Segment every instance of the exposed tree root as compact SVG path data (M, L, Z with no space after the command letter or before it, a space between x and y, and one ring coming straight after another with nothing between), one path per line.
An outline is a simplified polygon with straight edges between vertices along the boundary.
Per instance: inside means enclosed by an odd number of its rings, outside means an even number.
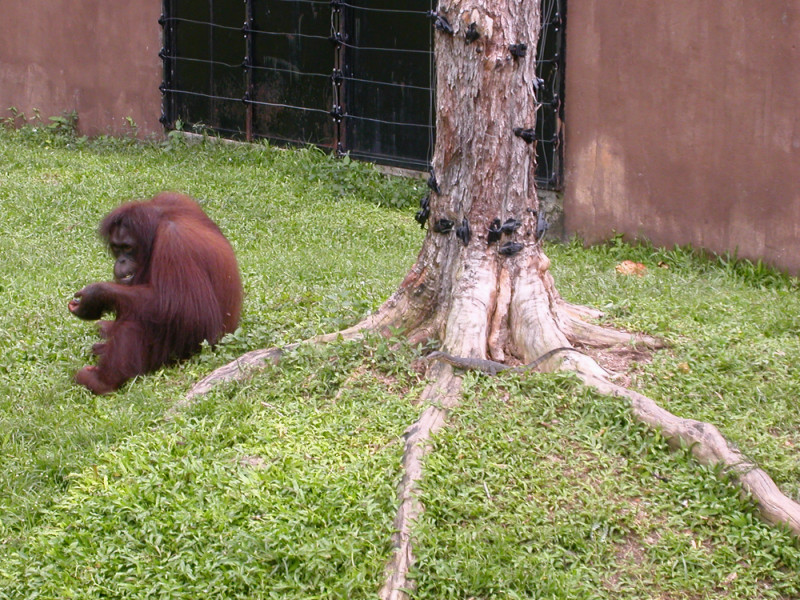
M571 318L575 319L583 320L600 319L606 315L601 311L590 307L568 303L559 297L556 300L557 307Z
M627 344L635 346L641 346L651 349L660 349L666 347L666 343L662 340L641 334L632 334L586 322L576 318L571 318L568 323L567 337L574 343L592 347L609 347Z
M444 426L448 411L459 404L461 389L461 378L453 375L452 368L448 365L438 365L434 368L439 374L438 378L427 386L420 398L429 405L415 423L408 428L405 433L406 442L402 462L403 476L398 487L399 508L394 522L395 532L393 536L394 553L386 568L386 578L378 596L383 600L400 600L406 597L405 590L413 588L413 583L408 580L409 569L413 563L412 528L422 511L422 505L417 496L417 483L422 477L423 460L429 449L432 436Z
M183 409L195 398L205 394L218 385L228 382L244 380L263 367L266 363L277 364L285 352L290 352L303 344L314 343L318 344L331 342L339 340L350 340L359 339L366 332L376 327L378 312L376 314L347 329L337 332L313 337L301 342L297 342L281 347L275 347L248 352L227 364L218 368L194 385L182 400L178 402L172 407L171 411Z
M167 419L191 405L195 398L205 395L215 387L226 382L243 380L253 373L261 369L266 363L277 364L285 352L293 350L301 344L295 343L282 347L276 347L252 351L244 354L233 361L215 370L195 384L187 393L185 397L175 402L167 412Z
M603 394L624 397L630 401L632 413L637 420L659 431L672 444L689 446L694 456L703 465L721 465L724 474L729 475L755 500L763 517L770 523L786 526L795 536L800 536L800 505L784 495L768 475L727 440L713 424L679 417L658 406L653 400L641 394L592 375L577 373L583 382Z
M561 368L574 371L585 384L606 395L620 396L630 400L632 413L637 420L657 430L675 446L682 444L690 446L693 454L701 464L721 466L724 474L731 475L756 502L762 515L768 522L788 528L795 535L800 536L800 506L782 493L767 473L758 467L725 439L716 427L708 423L678 417L661 408L650 398L612 383L607 378L597 376L599 367L589 356L583 356L578 362L570 363L567 359L562 362ZM422 476L422 462L430 444L430 438L444 426L447 411L457 406L461 381L450 372L446 372L426 388L422 399L432 403L414 425L407 430L406 445L402 463L405 472L399 488L400 505L395 522L395 553L387 568L387 578L380 593L381 600L399 600L407 597L405 591L414 586L407 578L408 571L413 562L411 531L414 522L424 509L415 494L415 484Z

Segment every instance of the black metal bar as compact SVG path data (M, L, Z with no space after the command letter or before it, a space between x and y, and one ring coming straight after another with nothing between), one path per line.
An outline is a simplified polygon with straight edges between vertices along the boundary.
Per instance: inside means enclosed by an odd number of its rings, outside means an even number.
M253 141L253 129L254 105L251 101L254 96L253 67L254 61L255 45L253 33L255 29L253 0L244 0L245 4L246 18L243 29L246 47L243 65L246 71L246 87L245 94L243 99L246 104L245 119L245 133L247 141Z
M171 0L162 0L162 12L158 22L162 28L162 48L159 54L162 59L162 67L163 71L162 82L159 88L162 94L162 108L159 120L166 129L171 128L175 120L175 100L173 95L167 91L174 86L175 72L175 63L173 57L175 53L175 25L171 18L173 9Z
M565 0L541 0L540 8L542 19L536 62L536 74L542 83L537 90L537 101L540 106L536 125L537 155L535 178L536 184L541 188L557 190L561 188L562 154L563 93L565 5Z
M330 112L334 125L334 147L337 155L344 155L347 151L346 128L344 122L346 115L346 106L345 87L343 83L343 77L345 61L345 47L346 35L343 12L343 2L339 0L330 0L331 18L331 38L334 48L334 66L331 78L333 89L333 106Z
M213 121L213 117L216 113L217 105L215 95L214 65L209 65L208 74L209 106L209 110L210 120ZM209 18L210 25L208 28L208 48L209 56L213 57L215 55L214 46L214 0L208 0Z

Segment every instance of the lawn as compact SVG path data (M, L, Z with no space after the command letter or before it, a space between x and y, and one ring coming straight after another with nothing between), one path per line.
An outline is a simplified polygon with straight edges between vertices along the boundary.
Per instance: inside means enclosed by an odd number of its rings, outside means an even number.
M389 177L368 166L328 157L317 151L170 140L158 145L115 139L87 140L41 126L0 132L0 323L0 598L374 598L389 554L404 430L424 408L415 401L424 384L416 360L429 349L407 347L399 338L301 348L246 382L222 387L173 416L166 414L196 380L245 351L292 342L351 325L388 298L414 260L424 234L412 218L425 182ZM416 530L415 599L452 598L669 598L800 598L800 545L784 531L763 523L736 486L694 462L685 449L671 450L659 435L632 422L624 401L597 396L566 375L511 374L493 378L468 372L463 401L428 457L422 495L426 510ZM773 477L785 494L800 501L800 304L798 282L761 266L726 258L703 258L688 250L631 246L618 240L587 250L578 242L546 246L562 296L604 310L609 324L664 337L671 348L630 366L631 384L677 415L713 422ZM95 234L100 218L123 200L148 197L166 188L193 194L230 239L237 253L246 294L241 329L188 362L136 379L109 396L95 397L71 383L71 374L90 361L96 328L70 316L65 306L76 289L111 276L111 260ZM646 264L644 277L618 275L614 268L623 259Z

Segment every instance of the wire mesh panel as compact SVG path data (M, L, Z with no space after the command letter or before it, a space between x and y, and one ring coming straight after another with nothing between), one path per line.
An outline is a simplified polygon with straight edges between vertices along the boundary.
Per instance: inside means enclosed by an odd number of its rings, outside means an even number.
M536 182L538 186L549 189L559 189L561 185L562 129L563 64L564 0L542 0L541 7L542 23L537 54L537 74L541 82L538 92L539 108L536 127L537 151Z
M242 33L242 20L241 3L218 1L199 2L187 0L169 0L162 21L165 31L165 47L161 54L165 64L165 81L162 88L167 101L166 124L173 127L178 119L187 124L203 123L224 134L240 134L245 118L245 105L241 102L245 92L245 80L241 62L245 52L245 43Z
M248 101L253 104L252 135L283 142L310 144L333 148L337 142L334 124L330 112L333 104L332 81L335 53L331 38L331 4L329 0L251 0L252 10L249 33L252 38L252 51L248 56L252 80Z
M162 121L167 127L203 125L227 137L248 139L267 138L284 144L312 144L388 165L423 170L429 169L434 143L434 106L433 21L429 14L437 4L431 0L165 0L161 23L164 28L164 82L161 88L165 99ZM541 0L543 23L537 62L541 81L537 101L541 104L536 128L538 185L555 189L560 185L561 95L562 89L564 0Z
M433 5L428 0L350 0L342 6L345 37L342 66L344 81L343 101L345 110L344 147L354 156L392 165L427 170L431 159L434 139L433 132L433 29L428 13Z

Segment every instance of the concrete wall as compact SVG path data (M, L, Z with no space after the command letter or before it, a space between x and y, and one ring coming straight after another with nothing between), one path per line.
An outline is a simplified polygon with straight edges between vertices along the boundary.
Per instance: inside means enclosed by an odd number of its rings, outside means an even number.
M638 0L568 0L565 108L565 225L568 233L578 233L590 242L606 239L615 232L646 238L658 245L690 244L717 252L737 251L740 257L760 259L794 273L800 273L800 24L800 4L795 0L757 0L645 2Z
M126 117L133 118L142 134L160 133L162 128L159 122L161 97L158 87L162 79L162 64L158 54L161 45L159 19L161 3L154 0L131 0L123 2L103 0L27 0L3 3L0 21L0 117L8 116L7 108L13 106L28 115L38 108L44 118L74 110L78 113L80 131L90 135L128 132Z

